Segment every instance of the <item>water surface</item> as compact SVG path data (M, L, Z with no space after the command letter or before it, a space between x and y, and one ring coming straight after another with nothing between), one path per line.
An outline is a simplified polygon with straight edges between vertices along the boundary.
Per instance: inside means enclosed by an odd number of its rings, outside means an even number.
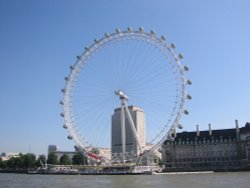
M195 174L161 175L94 175L38 175L16 174L0 174L0 187L3 188L69 188L113 188L147 188L151 187L156 188L220 188L250 188L250 172L230 172L228 173Z

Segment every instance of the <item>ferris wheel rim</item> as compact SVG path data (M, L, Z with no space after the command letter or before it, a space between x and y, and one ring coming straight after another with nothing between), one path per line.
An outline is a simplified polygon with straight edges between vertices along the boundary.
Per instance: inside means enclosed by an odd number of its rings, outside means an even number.
M86 47L83 53L79 56L77 56L77 60L75 64L69 68L71 69L69 76L65 78L66 82L65 88L63 90L63 98L62 102L63 108L63 113L61 114L64 118L65 125L63 126L69 131L69 139L73 139L76 144L76 146L80 147L84 149L88 147L84 139L81 135L74 120L74 116L72 113L71 95L74 87L74 83L76 80L77 75L81 72L81 70L87 62L89 57L93 56L97 52L106 45L114 41L118 41L124 39L132 37L148 42L149 44L153 44L162 50L165 50L173 56L175 60L173 63L176 63L177 65L182 82L182 90L180 103L172 124L169 129L165 131L165 135L151 148L153 150L159 147L163 141L169 137L173 132L173 131L177 126L177 124L184 110L185 102L187 93L186 92L186 84L187 80L185 76L184 71L185 71L180 62L180 57L178 57L171 46L167 45L165 37L158 38L155 33L151 32L152 33L147 33L140 29L139 31L134 31L130 30L124 31L116 30L116 32L109 34L105 34L105 36L99 40L96 39L94 43L90 47ZM164 124L164 130L169 126Z

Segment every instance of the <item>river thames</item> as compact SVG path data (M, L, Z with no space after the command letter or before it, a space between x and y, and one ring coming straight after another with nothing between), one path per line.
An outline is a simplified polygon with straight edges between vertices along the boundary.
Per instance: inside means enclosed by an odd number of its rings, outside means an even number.
M47 188L51 187L56 188L100 188L147 188L151 187L158 188L223 188L250 188L250 172L229 172L227 173L220 173L198 174L192 174L150 175L82 175L38 175L16 174L0 174L0 188Z

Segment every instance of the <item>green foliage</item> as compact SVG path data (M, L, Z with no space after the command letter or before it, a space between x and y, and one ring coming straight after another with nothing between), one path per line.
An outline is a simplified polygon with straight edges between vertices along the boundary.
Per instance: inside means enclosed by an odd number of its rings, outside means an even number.
M0 169L3 169L7 167L6 162L7 161L3 161L1 157L0 159Z
M48 154L48 156L47 163L50 164L55 165L59 164L58 157L55 153L52 153Z
M75 165L83 165L87 164L87 159L82 153L78 152L72 157L72 163Z
M65 154L61 156L60 160L60 164L63 165L71 165L72 162L71 161L70 157L66 154Z
M36 162L36 166L39 167L45 167L46 159L45 155L40 155L42 156L39 156Z
M24 154L20 153L18 157L12 157L8 160L6 161L2 161L1 157L0 160L0 168L3 169L27 169L39 167L43 167L45 166L46 158L44 155L39 156L39 157L36 161L36 157L35 155L30 153L26 154ZM55 153L51 153L48 155L47 162L49 164L56 165L60 164L63 165L72 165L70 164L77 165L86 165L87 163L87 157L84 156L81 152L77 152L73 157L71 161L70 157L66 154L62 155L61 159L60 157L60 162L59 164L58 158L58 157Z
M7 167L10 168L18 168L19 164L17 163L19 163L19 159L17 158L11 157L6 163Z
M163 165L162 159L157 156L154 157L154 162L159 165Z
M36 157L35 155L30 153L26 154L22 154L20 153L18 157L11 157L8 161L4 162L1 166L3 166L0 168L4 168L21 169L27 169L36 167Z
M21 164L23 168L32 168L36 167L36 156L33 154L28 153L28 154L23 155L23 157L21 159Z
M100 152L98 148L93 148L92 147L91 152L97 154L97 156Z

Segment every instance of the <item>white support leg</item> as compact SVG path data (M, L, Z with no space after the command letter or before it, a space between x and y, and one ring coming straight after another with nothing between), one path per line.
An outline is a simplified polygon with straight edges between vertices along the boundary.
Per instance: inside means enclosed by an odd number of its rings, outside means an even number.
M121 136L122 148L123 162L125 162L126 146L126 141L125 118L125 114L126 112L126 114L128 117L129 124L134 138L136 142L137 149L139 149L139 153L142 153L142 150L139 141L137 131L135 127L135 125L131 116L130 112L129 112L127 104L128 98L122 91L118 90L114 93L120 98L121 102ZM124 112L124 108L125 109L125 113Z
M122 160L124 164L125 162L126 146L126 137L125 122L125 118L124 107L124 103L122 99L121 104L122 102L121 107L121 135L122 151Z
M139 149L139 153L142 153L142 151L139 141L137 133L137 130L135 129L135 125L132 118L130 113L128 109L128 107L126 103L126 100L125 103L125 111L128 117L130 128L131 126L132 133L135 139L137 146Z

